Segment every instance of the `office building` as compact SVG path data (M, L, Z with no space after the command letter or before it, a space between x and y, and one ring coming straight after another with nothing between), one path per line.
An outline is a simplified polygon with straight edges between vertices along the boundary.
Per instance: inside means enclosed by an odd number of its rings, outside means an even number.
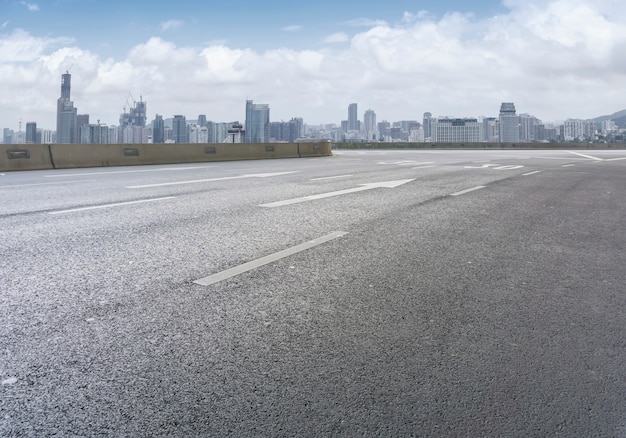
M62 75L61 95L57 102L57 143L62 144L74 144L78 142L77 110L71 100L71 75L67 72Z
M442 143L478 143L481 139L481 125L476 118L437 118L431 120L432 133L433 135L432 141Z
M165 126L164 121L162 115L157 114L153 123L153 143L160 144L165 143Z
M358 116L357 103L351 103L348 107L347 131L360 131L360 124L358 120Z
M109 136L110 132L109 127L98 123L99 124L89 124L81 126L80 131L80 143L87 144L106 144L111 143Z
M35 122L27 122L26 125L25 139L25 143L27 143L32 144L37 143L37 127Z
M508 102L503 102L501 105L499 117L499 141L505 143L515 143L520 141L520 121L519 116L516 115L516 111L514 103Z
M427 141L431 139L432 135L431 124L432 114L429 112L425 112L423 116L423 128L425 141Z
M268 104L254 104L252 100L246 100L246 109L245 132L244 136L246 143L264 143L269 142L270 136L270 109Z
M175 115L173 120L172 127L172 140L176 143L188 143L188 130L185 116L181 115Z
M373 110L369 109L364 113L364 119L363 121L365 134L366 136L366 140L371 141L377 141L380 136L378 132L376 120L376 114Z
M484 117L482 120L482 133L481 137L482 141L489 142L499 142L498 123L497 118L493 117Z

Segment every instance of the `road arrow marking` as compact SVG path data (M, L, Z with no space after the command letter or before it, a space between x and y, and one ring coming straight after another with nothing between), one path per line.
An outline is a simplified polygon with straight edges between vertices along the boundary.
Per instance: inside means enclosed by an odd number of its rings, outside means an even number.
M400 180L383 182L360 184L359 187L314 195L269 203L260 205L262 207L272 208L305 202L353 193L379 188L394 188L415 180L416 179L408 179L404 180Z
M296 171L291 171L289 172L267 173L252 174L248 174L236 176L214 178L195 180L180 181L163 183L159 183L143 185L131 186L125 187L131 189L144 188L178 185L200 183L209 182L229 180L249 178L263 178L284 175L288 174L297 173Z

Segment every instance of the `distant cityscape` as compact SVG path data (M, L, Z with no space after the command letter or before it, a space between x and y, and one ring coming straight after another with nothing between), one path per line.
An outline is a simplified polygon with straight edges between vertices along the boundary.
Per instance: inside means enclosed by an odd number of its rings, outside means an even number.
M40 129L35 121L26 122L24 132L21 125L18 132L4 127L2 140L4 144L52 144L128 144L151 143L246 143L291 142L318 140L330 140L334 142L392 142L474 143L487 142L491 143L574 142L624 142L626 130L619 128L615 120L608 118L588 120L568 119L559 124L548 124L529 114L518 114L514 102L501 102L498 117L463 118L442 116L435 117L429 112L424 112L422 120L378 121L375 111L369 108L364 112L362 122L358 117L358 103L349 103L347 110L347 119L337 123L318 125L307 125L302 118L294 117L288 121L270 122L270 104L258 104L248 99L245 104L245 117L243 125L238 121L222 122L208 121L205 115L200 114L194 119L188 119L183 115L175 115L169 119L157 114L151 122L147 123L147 104L142 97L124 107L117 126L100 123L90 123L90 114L79 114L71 98L71 75L67 72L61 77L61 92L57 102L56 130Z

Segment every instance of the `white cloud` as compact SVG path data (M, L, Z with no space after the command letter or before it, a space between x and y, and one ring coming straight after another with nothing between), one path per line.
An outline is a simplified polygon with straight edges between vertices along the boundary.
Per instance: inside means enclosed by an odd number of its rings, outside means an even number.
M303 26L299 25L292 25L284 27L281 29L286 32L299 32L303 30Z
M386 26L388 22L381 20L374 20L367 18L356 18L358 19L349 20L343 23L346 25L357 27L365 27Z
M40 9L38 5L37 4L33 4L22 1L21 4L27 7L28 11L33 12L39 11Z
M341 43L348 42L350 39L349 35L343 32L339 32L328 36L322 41L325 43Z
M164 31L176 30L184 26L184 22L180 20L176 20L172 19L174 20L169 20L165 22L161 23L161 29Z
M508 13L484 19L464 14L450 14L437 18L426 13L406 14L398 25L378 23L349 37L345 32L331 35L324 41L346 43L317 50L269 49L263 52L233 48L222 42L207 43L202 47L184 47L164 38L155 37L136 45L124 59L103 59L68 42L62 48L59 40L42 39L20 30L0 36L0 127L9 127L20 118L37 121L40 127L54 128L56 98L60 95L60 75L72 65L72 98L79 110L110 124L116 124L128 92L145 95L150 119L157 113L169 117L174 114L186 114L190 119L201 113L216 121L244 120L245 99L270 104L273 121L302 116L307 123L338 122L346 117L347 104L358 101L360 110L372 107L380 120L420 119L424 111L431 111L435 115L464 116L497 115L501 101L514 101L519 113L530 113L546 121L571 117L593 117L623 109L626 92L626 26L620 18L626 13L626 5L614 0L507 0Z

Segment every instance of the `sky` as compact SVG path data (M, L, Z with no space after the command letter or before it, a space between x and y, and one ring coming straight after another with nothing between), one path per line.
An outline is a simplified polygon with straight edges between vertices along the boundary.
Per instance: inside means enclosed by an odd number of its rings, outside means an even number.
M514 102L519 114L530 114L549 124L570 118L588 119L626 109L626 3L622 0L416 0L357 1L346 0L299 2L282 0L172 1L66 0L0 0L0 128L18 129L19 123L36 122L39 129L56 129L56 101L60 95L61 75L67 71L72 75L71 99L80 114L90 114L90 122L117 125L122 111L140 98L147 102L148 120L159 114L166 118L180 113L193 120L201 113L214 122L245 121L245 100L269 105L271 122L302 117L307 124L338 123L347 118L348 104L356 102L361 120L366 109L375 110L378 121L421 120L425 111L436 117L497 117L501 102Z

